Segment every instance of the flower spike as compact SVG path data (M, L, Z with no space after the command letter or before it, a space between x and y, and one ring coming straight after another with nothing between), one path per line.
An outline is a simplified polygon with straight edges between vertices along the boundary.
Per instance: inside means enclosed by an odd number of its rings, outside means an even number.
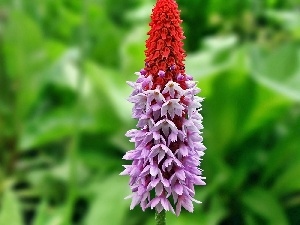
M127 152L122 159L132 160L132 165L124 165L125 169L120 175L130 175L130 185L132 193L128 198L132 198L131 209L139 204L143 210L154 207L159 214L163 210L174 212L178 216L183 206L189 212L193 211L193 202L201 203L194 199L194 185L206 185L200 167L200 159L204 154L205 147L202 143L201 129L203 129L202 118L200 114L202 98L196 96L200 91L192 76L186 74L184 62L186 54L183 48L183 34L178 6L175 0L158 0L152 12L150 26L149 37L146 43L145 58L145 67L135 74L139 75L136 82L126 82L134 89L128 100L134 104L132 117L138 120L137 129L130 130L126 134L135 145L135 149Z

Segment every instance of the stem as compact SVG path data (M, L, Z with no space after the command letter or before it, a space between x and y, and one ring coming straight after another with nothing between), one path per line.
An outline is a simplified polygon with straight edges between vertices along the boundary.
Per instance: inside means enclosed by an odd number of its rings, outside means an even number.
M155 217L156 225L166 225L166 221L165 210L162 210L159 214L156 210L155 215Z

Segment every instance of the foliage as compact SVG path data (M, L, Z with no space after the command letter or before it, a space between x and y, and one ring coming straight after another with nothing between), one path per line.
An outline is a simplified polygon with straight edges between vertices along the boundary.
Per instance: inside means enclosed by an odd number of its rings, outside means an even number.
M0 2L0 210L0 224L25 225L65 225L69 224L84 225L106 224L121 225L154 225L154 211L129 210L129 202L123 199L129 192L127 180L117 175L122 169L122 154L133 147L124 136L125 131L134 127L135 121L130 118L131 105L125 100L131 91L124 81L137 79L133 73L143 66L146 33L153 0L123 1L94 0L86 1L56 0L34 1L7 1ZM294 0L249 0L245 1L195 0L185 1L179 0L187 38L185 44L188 55L185 68L199 81L198 86L202 89L201 96L205 97L202 114L204 118L204 142L208 149L202 163L207 185L196 190L196 197L204 203L195 206L194 214L183 213L179 218L168 214L166 223L175 225L190 224L212 225L217 224L245 224L300 225L300 184L299 180L300 166L300 32L299 13Z

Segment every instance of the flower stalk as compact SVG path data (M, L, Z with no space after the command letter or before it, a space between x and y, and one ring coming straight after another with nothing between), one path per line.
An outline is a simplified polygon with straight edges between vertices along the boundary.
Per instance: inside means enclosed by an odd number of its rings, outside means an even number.
M166 219L165 212L163 209L159 214L156 210L155 217L156 225L166 225Z

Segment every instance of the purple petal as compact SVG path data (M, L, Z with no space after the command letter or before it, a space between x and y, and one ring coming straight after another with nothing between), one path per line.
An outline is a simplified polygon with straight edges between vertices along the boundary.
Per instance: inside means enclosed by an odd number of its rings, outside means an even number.
M140 152L141 151L135 150L130 150L132 151L128 151L123 157L123 159L129 160L133 160L134 158L138 158L138 156Z
M141 75L146 75L147 71L145 69L141 69L140 72Z
M156 196L160 196L162 193L164 188L163 187L162 183L160 181L155 188Z
M184 197L181 203L184 208L190 212L193 212L193 205L191 200L186 197Z
M178 201L177 205L176 206L176 215L179 216L181 211L181 202Z
M151 107L153 111L157 111L161 109L161 106L159 104L155 104L151 106Z
M178 195L182 195L183 193L183 186L181 184L177 183L176 185L175 183L174 190Z
M204 177L196 176L194 176L194 183L197 185L206 185L206 183L201 179L206 179Z
M136 205L140 203L141 199L141 196L140 196L136 194L135 193L132 197L132 201L130 206L130 210L132 210Z
M165 152L164 151L160 151L158 155L158 162L159 164L164 157L165 155Z
M163 207L160 202L158 205L157 203L156 209L159 214L163 209Z
M149 169L150 169L150 165L147 165L142 171L140 175L141 176L143 176L148 173Z
M152 188L157 187L155 186L159 183L160 179L158 179L158 178L150 182Z
M164 186L165 187L169 187L170 185L169 181L167 179L163 178L162 177L161 181Z
M161 138L161 134L160 136L159 132L154 131L153 133L153 137L155 140L159 140Z
M185 77L181 74L180 73L177 77L177 81L183 81Z
M168 200L166 198L162 197L161 199L161 203L163 207L166 211L169 211L169 205L170 205Z
M164 77L165 76L165 72L161 70L160 69L158 73L159 77Z
M122 175L129 175L129 174L131 170L131 167L133 166L128 165L124 165L125 169L124 171L119 174Z
M158 173L159 169L158 169L157 165L152 165L150 168L150 173L154 178Z
M188 155L188 147L186 145L182 144L180 147L180 149L179 149L181 154L183 155L181 156L185 156L184 157Z
M152 209L157 206L160 201L160 198L156 197L158 198L154 198L151 202L151 209Z
M186 177L185 174L184 170L177 170L175 173L177 177L181 180L185 180Z

